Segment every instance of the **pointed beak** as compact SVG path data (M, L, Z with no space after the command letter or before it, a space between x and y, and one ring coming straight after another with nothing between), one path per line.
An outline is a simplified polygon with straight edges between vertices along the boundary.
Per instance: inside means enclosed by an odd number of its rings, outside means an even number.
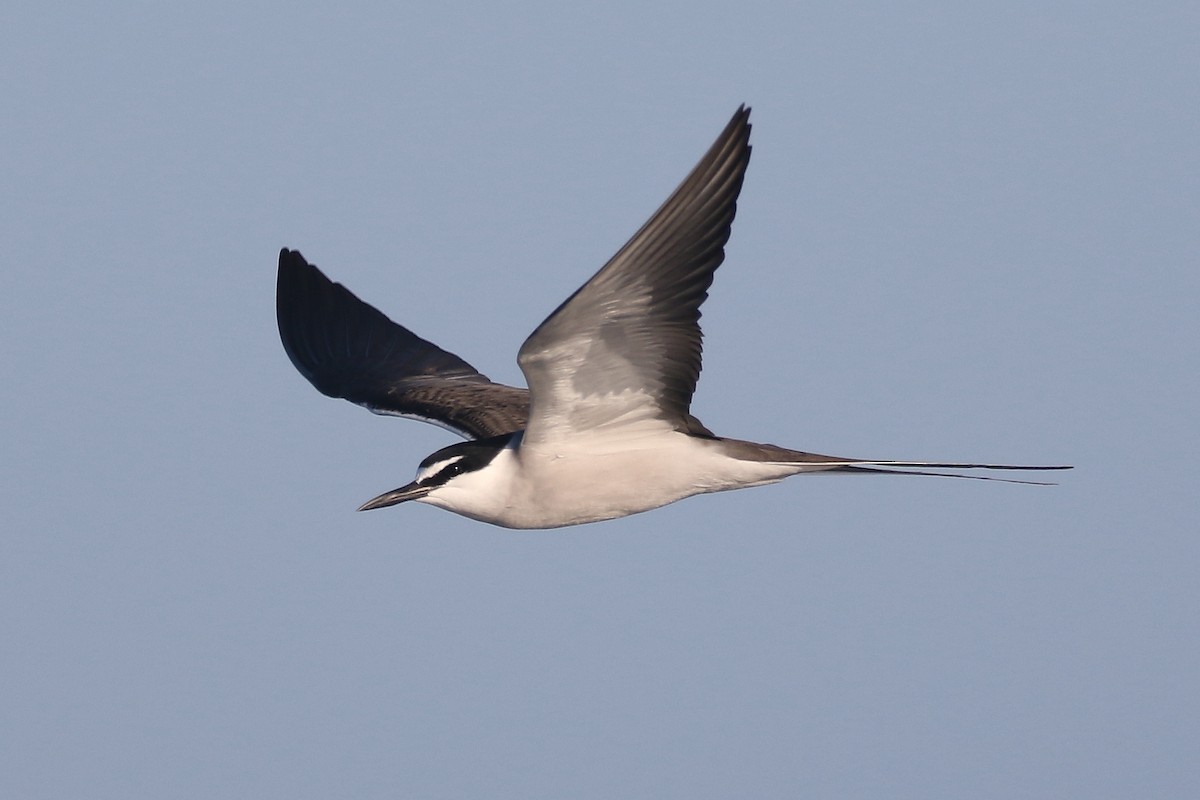
M411 500L416 500L425 496L431 491L430 487L418 485L414 482L407 485L380 495L368 501L356 510L361 511L371 510L390 506Z

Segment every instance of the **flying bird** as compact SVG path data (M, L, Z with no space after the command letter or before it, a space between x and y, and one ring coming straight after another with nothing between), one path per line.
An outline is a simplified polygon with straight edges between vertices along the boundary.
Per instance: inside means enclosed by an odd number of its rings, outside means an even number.
M945 469L1055 470L1069 467L856 459L815 454L715 435L689 411L701 367L700 309L723 255L751 151L749 109L742 105L685 180L615 256L542 322L521 346L517 359L529 389L494 383L461 358L417 336L324 275L297 251L283 248L278 261L277 320L283 345L294 366L322 393L354 402L380 414L416 418L444 426L468 439L443 448L421 461L414 480L364 503L361 511L412 501L426 503L478 520L509 528L538 529L589 523L643 512L695 495L774 483L792 475L814 472L915 474L1032 483L1013 479L928 471Z

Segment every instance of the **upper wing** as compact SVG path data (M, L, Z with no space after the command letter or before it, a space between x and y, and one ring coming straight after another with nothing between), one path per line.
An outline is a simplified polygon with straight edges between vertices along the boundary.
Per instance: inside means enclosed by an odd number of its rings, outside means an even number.
M739 193L750 155L748 108L740 107L711 148L665 203L600 271L579 289L535 330L520 349L519 363L530 387L533 408L524 441L550 441L605 425L664 424L682 430L698 430L688 411L701 367L700 305L705 299L716 268L722 263Z
M492 382L462 359L418 337L354 295L342 285L329 280L320 270L307 262L299 252L283 249L280 254L277 287L277 320L283 346L295 367L322 393L357 403L377 413L417 418L444 426L469 438L484 438L523 429L528 416L528 391Z

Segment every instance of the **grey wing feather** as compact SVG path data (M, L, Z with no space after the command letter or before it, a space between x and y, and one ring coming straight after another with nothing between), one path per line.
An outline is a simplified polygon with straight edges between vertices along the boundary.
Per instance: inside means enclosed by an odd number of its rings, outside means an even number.
M608 419L628 419L632 404L643 403L646 414L662 419L679 429L707 433L688 412L701 367L700 306L705 299L716 269L722 262L750 154L748 108L740 107L713 145L680 186L621 250L535 330L520 349L519 362L530 386L533 408L527 439L553 434L549 429L559 425L577 429L593 427ZM615 398L605 409L606 395Z
M528 391L492 382L465 361L412 333L328 278L298 252L286 249L280 252L277 286L277 318L282 344L297 370L323 394L357 403L377 413L415 418L438 424L470 438L485 438L523 429L528 416Z

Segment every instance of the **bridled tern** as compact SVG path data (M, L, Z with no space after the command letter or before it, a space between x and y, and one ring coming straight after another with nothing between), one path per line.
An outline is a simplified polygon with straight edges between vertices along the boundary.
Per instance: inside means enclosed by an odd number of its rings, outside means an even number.
M296 368L323 394L352 401L380 414L419 418L451 429L470 440L444 447L421 461L414 481L366 502L359 510L375 509L415 499L480 521L511 528L551 528L611 519L653 509L693 495L763 485L805 472L917 474L1033 483L1014 479L933 472L929 469L1053 470L1069 467L849 459L716 436L689 412L701 365L700 309L724 253L750 154L748 108L742 106L682 184L603 268L554 311L524 342L517 357L529 390L495 383L466 362L396 324L288 248L280 252L277 291L277 320L284 348Z

